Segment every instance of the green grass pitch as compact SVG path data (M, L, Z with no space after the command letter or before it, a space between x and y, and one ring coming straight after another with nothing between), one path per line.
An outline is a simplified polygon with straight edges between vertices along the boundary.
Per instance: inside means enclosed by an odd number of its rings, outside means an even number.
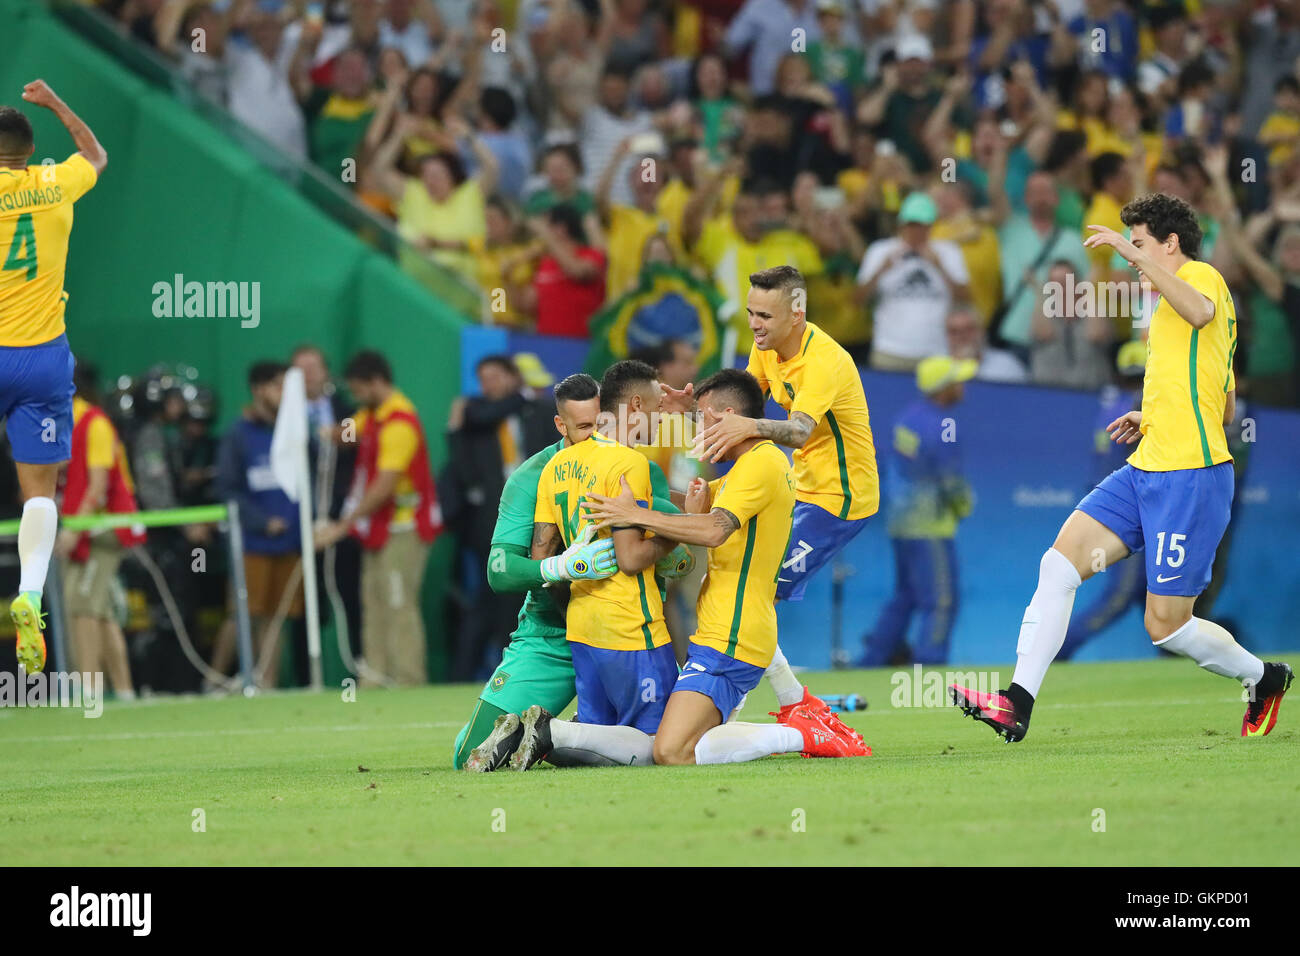
M1300 792L1300 696L1283 704L1278 726L1267 739L1238 737L1243 706L1232 684L1179 659L1141 662L1054 666L1025 742L1010 746L951 707L892 707L889 670L804 675L816 692L865 692L872 708L847 717L863 732L876 755L854 760L807 760L790 755L723 767L556 769L473 775L450 769L451 742L475 699L476 686L441 686L399 691L362 690L351 704L339 693L282 693L251 699L169 699L107 704L100 719L85 719L80 710L0 710L0 845L7 865L450 864L844 864L1282 865L1295 863ZM765 684L751 695L743 719L765 720L775 701Z

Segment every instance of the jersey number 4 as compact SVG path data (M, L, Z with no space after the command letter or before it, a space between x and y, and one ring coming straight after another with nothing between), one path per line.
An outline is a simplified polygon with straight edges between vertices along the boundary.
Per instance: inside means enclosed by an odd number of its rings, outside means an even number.
M26 270L26 281L30 281L37 276L37 257L35 233L31 213L23 213L16 221L13 237L3 267L3 271Z

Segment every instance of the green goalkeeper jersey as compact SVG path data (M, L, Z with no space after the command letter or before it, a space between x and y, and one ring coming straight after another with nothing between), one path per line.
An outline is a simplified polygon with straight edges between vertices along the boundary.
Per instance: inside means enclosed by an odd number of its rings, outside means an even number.
M498 508L498 516L492 538L492 547L504 546L530 554L539 481L546 465L565 445L562 439L530 457L512 473L505 483ZM542 587L528 591L521 615L521 625L524 617L530 618L533 626L529 631L540 636L564 639L566 631L564 617Z

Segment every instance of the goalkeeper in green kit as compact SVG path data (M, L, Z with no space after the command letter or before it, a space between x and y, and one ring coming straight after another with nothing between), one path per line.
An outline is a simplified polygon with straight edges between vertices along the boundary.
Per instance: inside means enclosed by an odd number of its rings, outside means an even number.
M600 407L598 382L586 374L574 374L555 386L556 426L562 439L531 457L510 475L503 490L488 560L488 583L496 592L528 591L516 628L498 666L481 691L471 716L456 738L453 760L455 769L489 770L469 760L472 751L489 736L498 717L540 705L552 714L560 714L575 697L574 673L563 614L543 588L550 583L609 577L618 571L612 538L575 542L566 552L538 562L530 558L538 484L544 467L562 448L586 440L596 428ZM688 572L694 562L690 550L680 545L659 562L658 572L675 577ZM662 471L651 462L651 475L655 510L676 512Z

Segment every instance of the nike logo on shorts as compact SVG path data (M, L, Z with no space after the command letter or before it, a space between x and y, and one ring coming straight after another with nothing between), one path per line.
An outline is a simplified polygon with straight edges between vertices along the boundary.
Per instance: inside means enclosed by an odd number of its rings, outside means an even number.
M1183 576L1180 574L1167 577L1158 575L1156 579L1156 583L1166 583L1174 580Z

